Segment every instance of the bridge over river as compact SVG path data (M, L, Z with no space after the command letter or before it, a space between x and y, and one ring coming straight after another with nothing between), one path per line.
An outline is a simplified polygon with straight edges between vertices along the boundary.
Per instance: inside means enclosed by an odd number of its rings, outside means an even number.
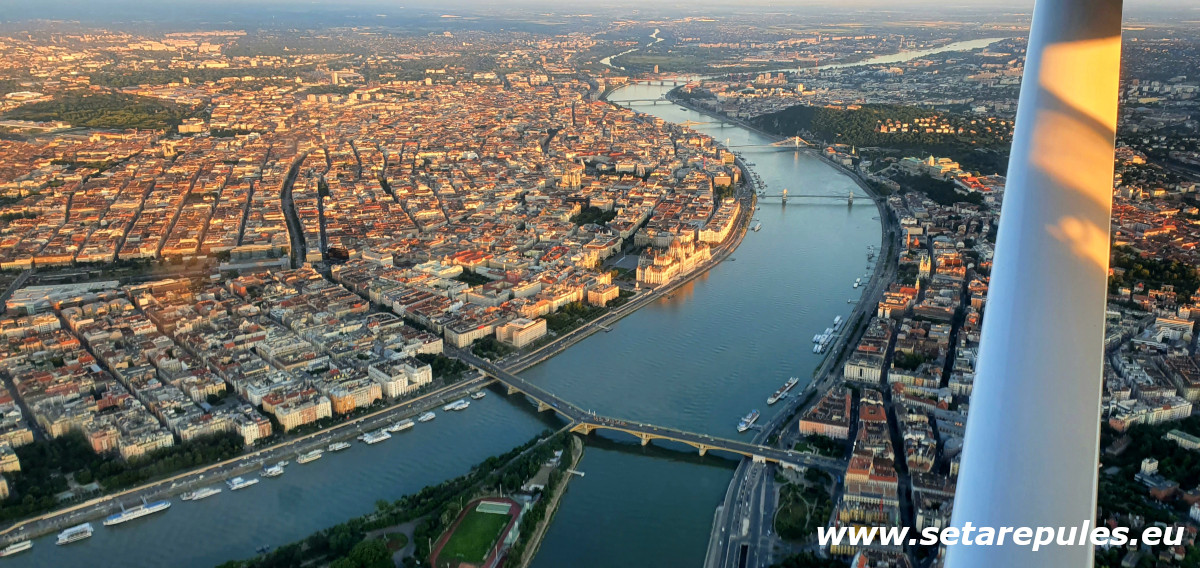
M710 451L719 451L747 457L757 463L775 463L792 469L813 468L837 475L844 473L848 461L838 458L833 458L723 438L666 427L601 416L583 409L516 375L471 354L459 353L459 357L505 386L509 395L522 394L538 406L539 411L553 411L567 420L571 431L585 435L600 429L624 433L638 438L644 446L655 440L661 440L685 444L696 448L702 457Z

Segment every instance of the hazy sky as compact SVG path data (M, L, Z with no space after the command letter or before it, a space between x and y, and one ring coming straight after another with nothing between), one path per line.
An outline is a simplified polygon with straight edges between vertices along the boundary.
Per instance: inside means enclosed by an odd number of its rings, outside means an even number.
M638 15L670 16L674 13L690 15L705 13L717 16L740 12L796 10L804 15L872 14L903 12L919 17L954 19L956 14L969 14L972 19L994 12L998 15L1030 12L1035 0L601 0L0 0L0 22L12 23L30 19L72 20L86 23L112 21L172 22L205 21L247 25L286 15L296 17L321 14L370 17L379 12L392 15L451 12L461 13L522 10L558 14L587 13L602 18L617 18ZM1124 0L1126 17L1200 19L1200 0Z

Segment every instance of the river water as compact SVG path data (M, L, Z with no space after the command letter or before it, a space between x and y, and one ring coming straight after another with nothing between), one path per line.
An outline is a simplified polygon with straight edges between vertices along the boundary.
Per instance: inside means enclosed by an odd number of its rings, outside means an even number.
M869 59L857 62L824 65L809 69L816 70L833 69L867 65L876 65L903 62L939 53L955 51L970 51L983 48L1008 38L984 38L950 43L940 47L921 50L902 51L894 54L877 56Z
M320 529L371 511L378 499L392 500L465 473L481 460L524 443L544 429L561 427L559 421L508 401L496 391L473 403L467 411L438 413L435 420L394 435L390 440L369 446L360 443L307 464L297 464L294 459L281 477L261 480L258 484L232 493L221 481L215 483L223 492L195 503L174 499L170 510L110 528L94 520L95 536L76 543L56 547L53 535L36 539L34 549L2 560L5 567L83 568L94 567L151 568L176 567L210 568L227 560L251 557L261 545L277 546L298 540Z
M850 179L810 154L744 146L766 144L773 140L740 127L701 124L694 127L740 150L773 194L787 187L791 194L857 195L852 208L844 201L764 198L756 215L763 229L750 232L732 258L660 301L618 322L611 333L597 333L523 375L581 406L603 414L735 438L738 418L757 407L768 419L774 410L764 400L791 375L809 381L822 356L812 353L812 337L850 311L848 300L860 296L851 283L866 274L868 245L880 245L878 211ZM138 567L209 567L227 560L251 556L260 545L278 546L370 510L377 499L393 499L466 472L471 465L521 443L558 421L548 415L537 415L526 402L493 393L461 413L439 413L438 419L370 448L361 444L306 465L292 464L282 476L234 493L227 491L197 503L176 500L169 511L111 528L96 523L93 538L66 546L54 546L53 536L36 539L34 550L5 560L6 567L108 566ZM704 458L676 450L640 446L618 437L592 440L579 467L587 476L574 479L535 562L535 567L696 566L702 562L714 511L723 496L736 462L716 455ZM673 104L636 107L673 122L709 122L707 117ZM614 98L655 98L671 87L631 85Z

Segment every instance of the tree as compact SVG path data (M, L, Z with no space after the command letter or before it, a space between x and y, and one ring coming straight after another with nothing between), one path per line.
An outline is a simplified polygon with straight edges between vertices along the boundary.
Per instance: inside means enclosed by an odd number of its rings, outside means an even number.
M354 566L361 568L390 568L393 564L391 560L391 553L384 542L378 539L369 539L361 542L354 546L349 555L349 559L354 562Z

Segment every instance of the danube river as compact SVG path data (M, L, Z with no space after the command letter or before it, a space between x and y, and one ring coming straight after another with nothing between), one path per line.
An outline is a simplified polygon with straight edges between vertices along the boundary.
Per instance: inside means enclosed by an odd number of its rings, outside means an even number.
M667 298L618 322L611 333L599 333L522 375L596 413L720 436L749 438L750 432L739 435L734 427L741 416L756 408L768 419L775 410L764 400L790 376L800 377L802 389L823 357L812 352L812 337L832 325L835 316L848 314L859 293L852 283L868 273L868 246L880 246L881 230L877 209L852 180L810 153L757 148L774 140L741 127L701 124L693 127L740 151L773 194L787 188L790 194L857 195L853 207L844 200L793 198L784 206L778 198L761 198L755 216L762 230L750 232L731 258ZM702 564L715 508L722 501L735 462L715 457L698 460L684 454L627 445L587 449L579 467L587 476L573 479L533 567L696 566ZM711 118L674 104L635 105L635 109L675 122L712 122ZM611 94L613 100L656 98L672 87L632 85ZM616 435L616 442L633 442Z
M437 418L370 447L359 442L343 452L328 453L313 463L297 464L294 458L282 476L263 480L253 486L232 493L221 481L214 482L223 492L195 503L173 499L170 510L109 528L94 520L95 536L73 544L56 547L54 534L35 540L35 549L2 560L5 567L38 567L51 568L117 566L127 568L191 567L209 568L228 560L254 556L257 548L264 545L277 546L301 539L317 530L371 511L378 499L392 500L467 472L474 464L525 442L545 429L561 427L558 421L505 400L502 395L490 390L488 396L461 412L437 412Z
M598 333L523 374L576 404L603 414L736 438L737 419L756 407L768 418L774 410L764 400L791 375L809 381L822 356L812 353L812 337L850 311L848 300L859 297L852 283L867 274L868 245L880 245L878 211L850 179L810 154L743 147L741 151L772 192L845 196L854 191L857 198L852 207L843 201L763 198L755 215L762 230L750 232L731 258L668 297L619 321L610 333ZM495 391L463 413L438 413L438 418L375 446L358 445L309 464L288 466L284 475L236 492L225 491L198 503L175 500L169 511L114 527L97 527L92 539L56 547L52 536L36 539L34 550L5 560L6 567L110 566L139 567L209 567L230 559L252 556L261 545L278 546L372 509L377 499L393 499L466 472L471 465L519 444L558 422L519 399L507 400ZM734 461L632 444L630 438L593 439L579 467L587 476L574 478L535 561L536 567L695 566L702 562L715 507L722 498L733 471ZM742 128L703 124L695 127L732 146L761 145L772 140ZM674 122L711 120L674 104L636 107ZM670 87L630 86L613 98L654 98Z

